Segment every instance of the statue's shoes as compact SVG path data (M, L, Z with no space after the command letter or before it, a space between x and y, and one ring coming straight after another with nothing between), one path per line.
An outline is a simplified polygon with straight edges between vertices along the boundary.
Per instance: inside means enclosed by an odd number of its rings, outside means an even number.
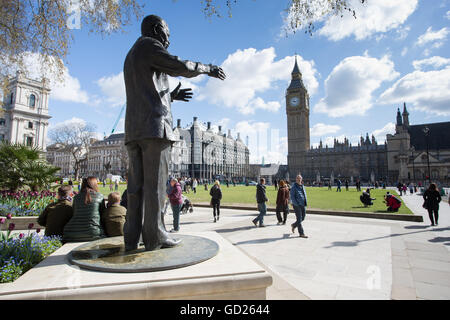
M173 239L167 238L162 244L161 248L169 248L174 247L181 243L182 240L180 239Z

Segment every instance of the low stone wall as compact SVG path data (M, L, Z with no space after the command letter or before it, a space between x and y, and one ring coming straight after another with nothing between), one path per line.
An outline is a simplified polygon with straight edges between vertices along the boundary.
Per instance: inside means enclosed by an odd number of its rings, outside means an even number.
M33 222L33 226L32 230L41 229L42 229L46 228L38 224L37 220L38 216L31 216L29 217L12 217L11 219L7 219L4 224L0 225L0 230L4 231L8 229L9 223L14 223L15 225L14 231L15 230L28 230L28 226Z

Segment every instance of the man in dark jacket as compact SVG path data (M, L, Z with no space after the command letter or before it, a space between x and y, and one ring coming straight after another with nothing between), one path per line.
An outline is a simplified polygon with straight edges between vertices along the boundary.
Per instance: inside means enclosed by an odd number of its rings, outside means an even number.
M252 221L255 226L258 226L257 222L259 221L259 227L265 227L264 222L264 214L265 216L267 210L266 203L268 200L266 193L265 179L261 177L260 182L257 186L256 198L258 206L259 215Z
M67 223L73 216L72 199L73 194L72 191L72 187L69 185L64 185L58 188L58 201L50 204L45 208L38 218L38 222L41 226L45 227L45 236L63 236L64 227Z
M302 226L302 222L305 218L306 214L307 198L305 189L303 183L302 176L298 175L295 182L290 191L290 197L294 210L297 219L295 223L291 225L292 229L292 233L294 233L296 228L298 228L299 234L301 238L309 238L304 234L304 230Z
M151 15L144 18L141 25L141 35L128 53L124 65L124 77L126 90L127 104L125 120L125 143L127 147L129 159L128 202L126 222L124 228L125 250L133 250L137 248L141 232L146 251L178 245L179 241L171 238L165 229L161 215L164 207L166 182L168 177L168 166L171 146L176 139L173 135L172 128L171 102L175 100L188 101L192 96L191 89L180 89L180 84L170 93L168 76L194 77L203 74L224 80L226 76L220 67L180 59L167 51L170 33L166 22L158 16ZM145 219L141 218L145 211Z

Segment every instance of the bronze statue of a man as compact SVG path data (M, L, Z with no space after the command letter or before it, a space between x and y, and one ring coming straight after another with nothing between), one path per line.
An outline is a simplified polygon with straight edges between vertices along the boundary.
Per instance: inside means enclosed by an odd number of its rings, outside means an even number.
M143 19L141 26L141 35L127 54L124 65L124 74L127 102L125 122L125 142L129 157L128 185L127 189L128 197L128 203L126 221L124 227L124 239L126 251L137 249L141 232L146 251L167 247L172 247L178 244L179 240L172 239L165 228L162 215L166 194L166 183L168 179L168 168L171 146L176 139L173 135L172 126L171 101L176 100L188 101L192 96L191 89L180 89L180 84L170 93L169 88L168 75L173 76L193 77L203 74L223 80L227 77L220 67L186 60L181 60L167 51L169 44L169 29L165 21L156 15L149 15Z

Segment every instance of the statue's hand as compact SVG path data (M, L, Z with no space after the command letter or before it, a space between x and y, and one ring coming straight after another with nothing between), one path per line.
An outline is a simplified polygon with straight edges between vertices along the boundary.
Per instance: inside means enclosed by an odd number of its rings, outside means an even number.
M218 79L223 80L227 77L226 76L222 68L215 65L210 65L210 71L208 74L208 76L218 78Z
M181 83L180 81L178 85L171 93L171 99L172 101L177 100L188 102L192 97L193 93L191 88L181 89L180 91Z

